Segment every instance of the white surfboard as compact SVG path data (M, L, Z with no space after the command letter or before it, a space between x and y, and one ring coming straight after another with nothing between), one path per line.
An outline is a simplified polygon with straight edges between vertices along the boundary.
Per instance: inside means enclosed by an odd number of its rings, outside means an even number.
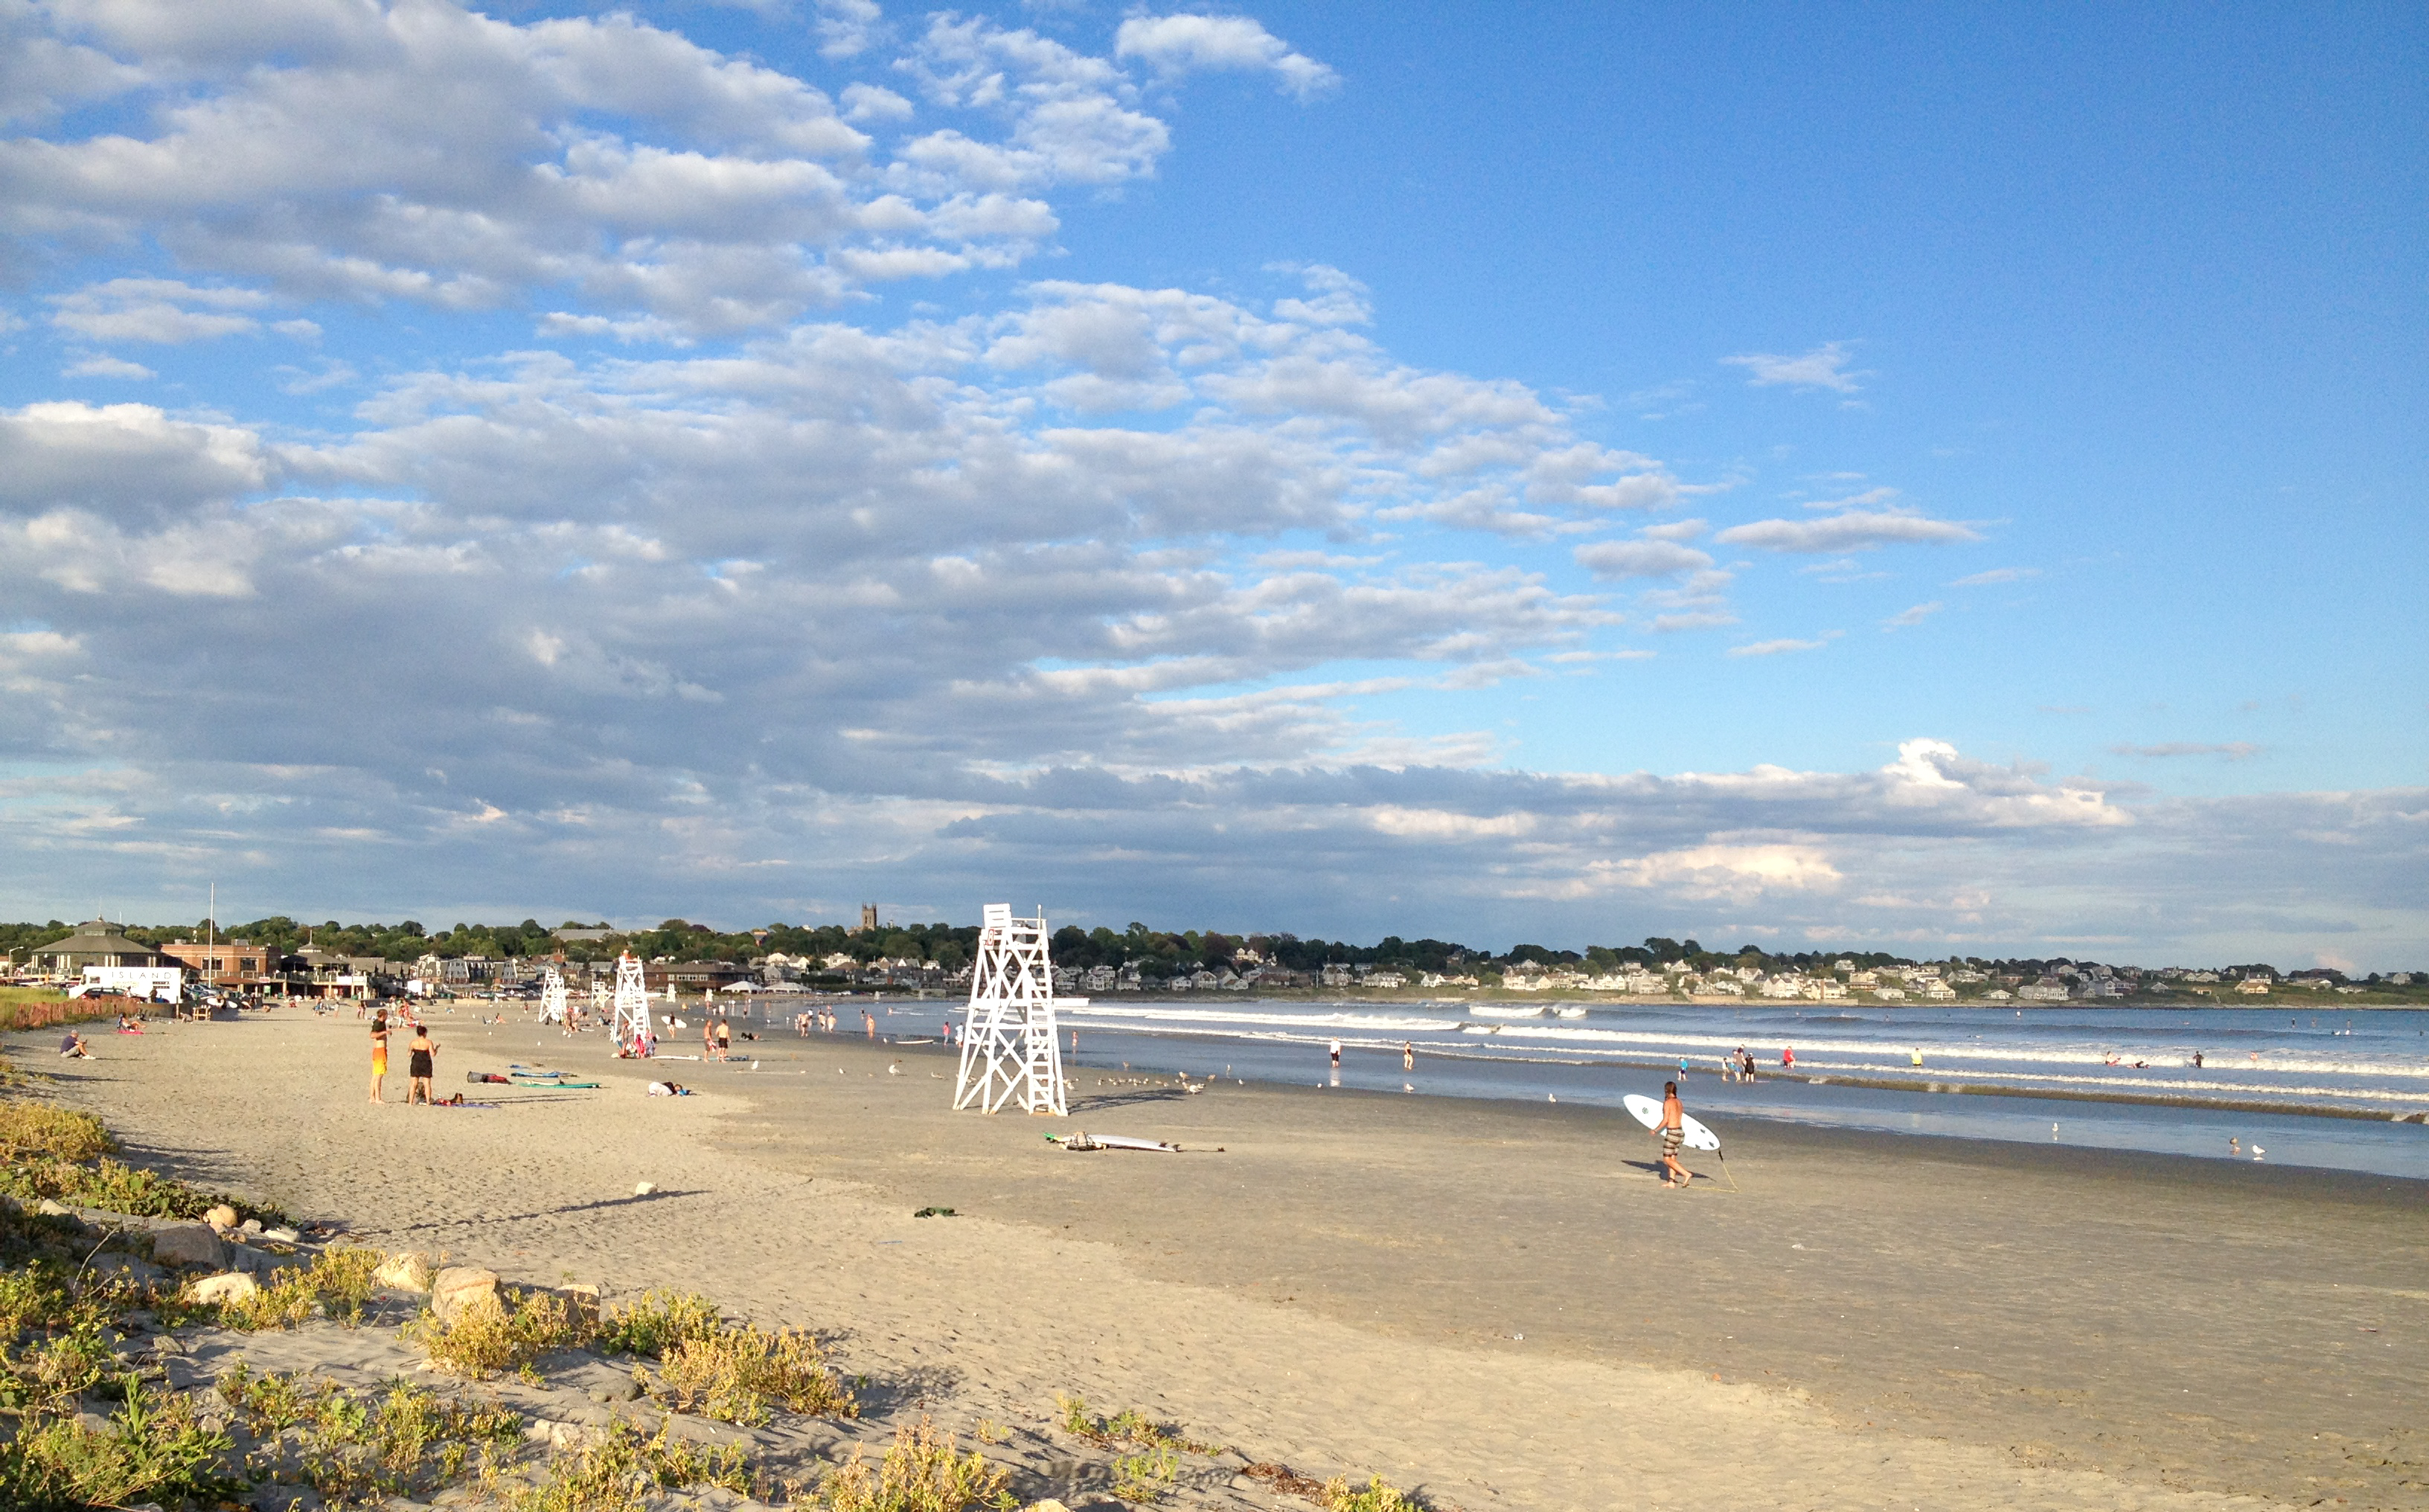
M1717 1136L1705 1125L1692 1115L1681 1112L1681 1126L1684 1146L1692 1150L1717 1152L1721 1146ZM1647 1129L1658 1128L1661 1123L1662 1106L1660 1100L1640 1094L1628 1094L1623 1098L1627 1109Z

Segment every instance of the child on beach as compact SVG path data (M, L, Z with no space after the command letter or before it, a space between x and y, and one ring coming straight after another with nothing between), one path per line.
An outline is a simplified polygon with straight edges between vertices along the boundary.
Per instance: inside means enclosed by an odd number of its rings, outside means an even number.
M432 1084L436 1045L430 1039L427 1026L417 1026L415 1034L408 1046L409 1105L417 1103L427 1105L432 1101Z
M372 1067L369 1100L373 1103L384 1103L383 1092L388 1059L388 1021L384 1011L372 1020L371 1032L372 1049Z

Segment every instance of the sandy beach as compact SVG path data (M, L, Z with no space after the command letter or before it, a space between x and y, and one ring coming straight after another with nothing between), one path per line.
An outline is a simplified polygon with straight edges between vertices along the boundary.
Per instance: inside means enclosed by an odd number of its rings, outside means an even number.
M475 1023L471 1004L435 1020L439 1089L501 1104L494 1109L429 1109L365 1101L365 1027L300 1010L105 1040L96 1061L61 1063L25 1042L20 1062L58 1076L48 1095L103 1115L140 1161L272 1202L386 1248L422 1247L534 1281L699 1289L758 1321L820 1329L878 1401L920 1402L945 1424L1044 1422L1059 1390L1185 1422L1194 1433L1318 1475L1376 1473L1462 1508L2428 1505L2429 1189L2416 1182L2222 1162L1820 1131L1728 1119L1728 1087L1691 1083L1688 1099L1728 1141L1727 1178L1675 1193L1657 1185L1650 1140L1627 1117L1595 1109L1226 1083L1188 1095L1162 1076L1075 1073L1070 1121L950 1113L950 1054L785 1031L737 1046L734 1064L614 1062L599 1036ZM599 1075L595 1093L467 1087L464 1075L520 1060ZM1187 1154L1064 1154L1042 1137L1072 1127L1179 1141ZM686 1099L644 1096L645 1081L669 1075L699 1090Z

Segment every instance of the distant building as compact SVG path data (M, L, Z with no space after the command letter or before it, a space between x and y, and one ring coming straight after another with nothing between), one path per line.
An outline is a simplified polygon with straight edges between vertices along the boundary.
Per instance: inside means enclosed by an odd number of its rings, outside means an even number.
M278 951L241 940L207 942L185 940L164 944L162 953L194 972L199 978L215 985L235 986L256 984L281 964Z
M560 942L578 943L593 943L604 941L616 936L619 931L609 929L561 928L551 931L553 937Z
M179 964L162 952L124 937L122 927L98 918L79 926L73 934L34 950L29 960L33 969L47 976L80 978L85 967L157 967Z
M878 907L872 903L867 903L861 906L859 924L854 928L847 929L847 933L874 932L880 928Z

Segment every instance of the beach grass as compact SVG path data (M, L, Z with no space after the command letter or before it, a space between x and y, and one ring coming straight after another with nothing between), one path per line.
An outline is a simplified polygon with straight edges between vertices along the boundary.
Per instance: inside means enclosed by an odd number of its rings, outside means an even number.
M859 1416L859 1404L821 1359L816 1342L806 1334L787 1329L770 1332L747 1324L678 1339L663 1353L658 1368L636 1367L633 1379L653 1397L678 1409L741 1425L767 1423L777 1405L796 1414L850 1418Z
M717 1487L748 1495L755 1488L747 1459L739 1446L701 1446L670 1438L665 1428L647 1439L631 1424L619 1422L597 1442L554 1461L538 1484L500 1488L500 1503L510 1512L638 1512L647 1499L664 1491L704 1486Z
M30 1512L56 1512L143 1504L216 1504L242 1489L242 1481L229 1473L224 1460L231 1444L225 1434L204 1423L190 1396L174 1393L154 1395L130 1386L124 1405L98 1430L67 1414L27 1419L0 1451L0 1504Z
M329 1504L360 1505L399 1496L423 1495L463 1478L475 1464L485 1472L520 1443L522 1419L508 1407L452 1403L426 1387L397 1379L372 1390L349 1390L328 1382L295 1374L252 1375L240 1359L218 1378L217 1391L260 1446L247 1459L250 1476L308 1486Z
M405 1327L405 1337L421 1348L434 1365L476 1381L506 1372L529 1373L544 1356L582 1346L591 1334L568 1300L547 1291L510 1290L502 1293L497 1307L469 1307L448 1322L427 1312Z
M377 1250L339 1245L316 1256L308 1265L285 1267L260 1291L219 1304L216 1317L223 1326L242 1331L296 1327L315 1317L325 1317L350 1327L359 1324L365 1307L378 1290L374 1273L385 1258Z

